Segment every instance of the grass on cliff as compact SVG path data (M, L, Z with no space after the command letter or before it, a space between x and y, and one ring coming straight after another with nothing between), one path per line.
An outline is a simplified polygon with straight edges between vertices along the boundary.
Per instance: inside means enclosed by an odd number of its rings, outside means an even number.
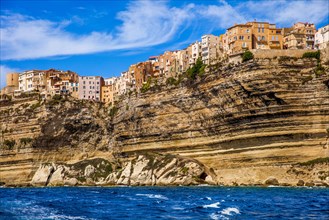
M319 158L312 160L306 162L298 163L298 165L303 166L313 166L317 164L328 163L329 163L329 157L324 157L326 158Z

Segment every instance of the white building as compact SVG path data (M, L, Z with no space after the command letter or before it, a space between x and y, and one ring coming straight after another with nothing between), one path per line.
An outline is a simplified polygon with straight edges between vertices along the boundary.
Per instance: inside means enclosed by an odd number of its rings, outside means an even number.
M318 29L318 30L315 34L315 48L318 49L322 49L328 47L329 41L329 24L323 27Z
M32 70L30 71L26 71L22 73L19 74L19 91L21 92L40 91L45 89L46 85L46 77L43 71L36 70Z
M195 64L197 59L201 56L202 48L202 43L197 41L191 45L192 47L192 54L189 60L189 64L192 65L190 64Z
M212 62L219 57L220 50L219 49L219 38L218 36L210 35L206 35L202 36L202 42L201 49L202 47L202 52L201 54L203 63L208 64Z

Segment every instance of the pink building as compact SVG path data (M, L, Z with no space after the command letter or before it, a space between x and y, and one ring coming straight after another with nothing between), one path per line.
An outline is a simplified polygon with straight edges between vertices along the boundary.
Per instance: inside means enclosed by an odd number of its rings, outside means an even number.
M101 88L104 84L104 80L102 77L98 76L79 76L79 82L78 97L79 99L83 99L99 101L101 100Z

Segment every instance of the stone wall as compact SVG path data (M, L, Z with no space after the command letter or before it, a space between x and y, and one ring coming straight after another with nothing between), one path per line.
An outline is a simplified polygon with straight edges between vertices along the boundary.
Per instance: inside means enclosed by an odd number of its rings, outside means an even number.
M271 49L261 50L254 49L250 51L254 54L254 58L273 58L282 56L297 57L302 57L305 52L315 52L315 50L301 49L296 50L292 49L286 50L275 50Z

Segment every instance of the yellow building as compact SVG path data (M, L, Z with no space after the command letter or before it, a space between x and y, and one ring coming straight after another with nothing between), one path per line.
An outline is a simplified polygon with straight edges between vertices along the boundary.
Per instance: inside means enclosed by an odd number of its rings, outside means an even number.
M113 105L114 103L114 95L113 93L114 85L106 85L101 87L101 102L104 102L102 103Z

